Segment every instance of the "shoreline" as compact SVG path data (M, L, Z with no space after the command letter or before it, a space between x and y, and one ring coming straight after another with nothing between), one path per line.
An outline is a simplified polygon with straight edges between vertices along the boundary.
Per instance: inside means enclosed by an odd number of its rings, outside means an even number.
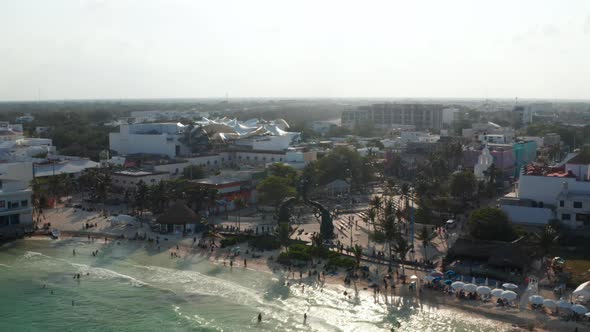
M580 331L590 331L588 326L574 322L564 321L555 316L518 308L509 310L518 310L514 312L494 310L497 307L482 307L480 302L471 302L467 300L459 300L452 296L447 295L428 289L420 289L419 294L408 291L407 284L396 283L395 291L389 292L387 296L394 296L402 299L409 298L436 310L458 311L466 317L475 315L483 319L502 322L507 325L509 331L526 331L533 327L535 331L572 331L576 328ZM258 258L247 257L245 253L249 249L246 244L240 255L234 258L234 268L244 268L251 271L270 274L280 278L284 277L294 285L299 282L308 284L310 280L315 282L316 274L309 278L303 270L295 268L290 272L282 265L273 261L279 250L256 252ZM208 249L203 249L196 244L186 243L187 239L172 238L164 242L160 240L161 252L175 252L180 253L180 258L191 255L199 255L206 258L211 264L222 265L224 261L230 260L230 248L215 248L213 252ZM156 247L156 243L139 240L131 240L115 234L78 231L66 231L62 233L63 238L87 240L88 235L94 237L99 241L106 237L110 240L123 240L119 244L127 243L134 241L150 246ZM369 281L360 279L346 286L343 281L344 275L343 270L339 269L336 275L327 274L322 279L321 284L344 287L351 290L351 295L355 290L370 292ZM52 238L42 235L34 235L33 238ZM303 274L303 278L296 277L300 270ZM243 263L243 259L247 259L247 267ZM30 239L25 236L24 240ZM268 259L273 256L273 260Z

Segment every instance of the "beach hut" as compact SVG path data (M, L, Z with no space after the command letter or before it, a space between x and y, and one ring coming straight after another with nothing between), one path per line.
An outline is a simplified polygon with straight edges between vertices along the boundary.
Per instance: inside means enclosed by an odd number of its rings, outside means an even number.
M160 229L165 232L179 232L177 233L185 232L187 225L199 225L199 216L191 209L182 203L177 203L172 206L166 211L157 218L156 223L160 225ZM201 230L202 226L195 230Z

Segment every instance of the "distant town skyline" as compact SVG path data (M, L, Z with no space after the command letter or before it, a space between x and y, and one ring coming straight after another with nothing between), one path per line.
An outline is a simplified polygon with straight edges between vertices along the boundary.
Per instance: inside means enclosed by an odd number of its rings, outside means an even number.
M500 98L567 99L584 100L589 98L587 85L590 68L590 2L586 1L431 1L264 1L64 0L9 0L0 3L0 36L3 46L0 68L0 101L32 100L180 98L243 98L251 97L272 98L440 98L493 99Z

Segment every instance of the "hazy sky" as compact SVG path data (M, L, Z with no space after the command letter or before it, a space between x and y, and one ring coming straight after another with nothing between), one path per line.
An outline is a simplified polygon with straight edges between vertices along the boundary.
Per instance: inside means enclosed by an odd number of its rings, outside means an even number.
M0 0L0 100L37 99L38 88L43 99L198 97L284 97L455 97L590 98L590 1L494 0L371 1L315 0L237 0L180 1L170 0Z

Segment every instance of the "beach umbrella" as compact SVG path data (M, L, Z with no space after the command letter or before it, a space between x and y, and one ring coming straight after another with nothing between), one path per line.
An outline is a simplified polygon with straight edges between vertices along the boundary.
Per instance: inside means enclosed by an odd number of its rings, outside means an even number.
M462 289L465 284L464 283L460 281L456 281L451 284L451 287L456 290L458 290Z
M570 302L563 300L559 300L557 303L557 307L563 309L570 309L572 306Z
M507 291L503 291L500 297L503 299L512 300L516 299L517 295L515 292L509 290Z
M578 304L574 304L576 305L571 306L571 310L576 313L582 315L586 314L588 311L588 310L585 306Z
M433 281L433 280L436 278L430 275L428 275L424 277L424 281L425 280L429 282Z
M501 297L501 295L504 290L503 290L499 288L496 288L492 290L491 293L494 297Z
M540 305L543 304L544 298L542 296L536 295L534 295L529 297L529 302L536 305Z
M430 272L430 275L434 277L441 277L445 275L441 272L437 270L434 270Z
M485 295L490 294L492 290L489 287L485 286L480 286L478 287L477 287L476 291L478 294Z
M557 304L554 300L550 299L545 299L543 300L543 304L545 307L552 308L556 308Z
M463 287L463 291L464 290L467 292L475 292L477 288L477 285L470 283L469 284L465 284Z
M455 271L451 270L449 270L445 272L445 275L452 276L456 274Z
M448 279L443 282L447 285L450 285L454 282L450 279Z
M416 280L419 278L415 275L413 275L409 278L412 280Z
M513 290L518 288L518 286L514 284L510 283L505 283L501 286L503 287L510 290Z
M590 312L589 312L584 315L589 318L590 318Z

